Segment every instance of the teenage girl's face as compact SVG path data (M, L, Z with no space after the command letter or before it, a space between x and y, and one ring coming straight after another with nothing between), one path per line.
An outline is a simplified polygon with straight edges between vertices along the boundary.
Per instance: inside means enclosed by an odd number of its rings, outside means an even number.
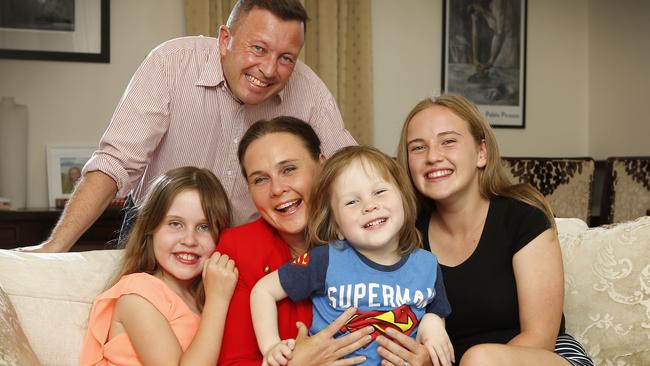
M380 263L396 259L399 242L399 232L404 224L404 210L401 194L397 186L383 178L371 164L363 164L359 161L354 161L344 169L334 181L332 187L331 207L338 227L341 233L352 246L368 258Z
M175 196L166 215L153 233L153 245L155 257L160 269L156 275L168 283L182 286L189 281L202 274L203 266L215 250L216 245L210 229L208 220L205 215L202 208L199 193L195 190L191 189L182 191Z
M407 132L407 145L409 168L412 179L417 190L425 196L439 202L457 202L468 194L478 194L479 190L478 177L478 169L485 166L487 154L484 142L477 145L469 130L468 123L459 117L446 107L436 105L419 112L410 121Z
M270 133L252 142L246 151L243 162L247 177L248 187L253 201L262 218L275 228L282 235L302 235L304 240L304 231L307 221L307 215L310 193L315 178L320 170L322 160L314 160L300 138L290 133Z

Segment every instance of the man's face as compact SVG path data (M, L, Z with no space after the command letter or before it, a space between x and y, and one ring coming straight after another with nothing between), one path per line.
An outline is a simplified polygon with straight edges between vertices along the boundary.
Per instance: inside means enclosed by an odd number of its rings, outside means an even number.
M243 103L252 105L261 103L275 95L283 89L292 73L304 40L304 26L302 22L295 20L285 21L277 17L267 10L257 8L253 8L250 12L242 17L231 29L222 25L219 32L220 51L222 66L226 81L233 95Z

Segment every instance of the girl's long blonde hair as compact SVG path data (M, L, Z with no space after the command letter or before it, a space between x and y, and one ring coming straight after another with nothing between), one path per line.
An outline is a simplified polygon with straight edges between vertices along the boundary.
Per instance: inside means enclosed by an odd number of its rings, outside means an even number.
M403 125L398 146L397 157L398 162L408 173L412 185L413 183L408 163L408 156L407 137L409 124L415 115L424 110L437 105L447 108L467 123L471 134L477 146L484 140L487 152L487 161L485 167L479 169L479 190L481 195L488 199L497 196L509 197L528 204L541 210L547 217L551 226L555 229L555 223L552 210L545 198L539 191L527 183L519 184L512 184L508 178L502 165L497 141L491 127L475 105L464 97L453 93L446 93L436 98L427 98L421 101L410 111ZM416 191L420 210L434 203L428 198Z
M122 276L134 273L144 272L152 275L160 268L155 258L153 244L153 234L165 217L173 200L180 192L188 190L196 190L199 195L203 211L207 219L213 239L216 244L220 232L229 227L231 220L231 208L226 194L218 179L210 170L193 167L181 167L169 171L156 179L150 187L141 204L134 208L136 212L136 217L134 225L128 236L120 270L109 287L117 283ZM198 307L202 309L205 299L201 274L191 283L190 290L194 297Z
M360 162L365 169L374 169L383 178L395 186L400 193L402 199L404 212L404 223L399 233L399 242L398 251L399 255L405 255L422 246L421 237L415 226L417 215L417 206L414 192L406 172L390 157L373 147L367 146L348 146L338 151L326 161L320 173L317 183L313 186L309 211L306 239L310 247L321 245L337 240L338 227L331 207L332 187L334 182L344 170L356 161Z

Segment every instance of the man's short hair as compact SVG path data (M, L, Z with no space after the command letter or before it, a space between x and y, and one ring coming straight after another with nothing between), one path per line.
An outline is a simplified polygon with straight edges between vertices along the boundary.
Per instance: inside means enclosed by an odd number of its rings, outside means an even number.
M231 12L226 25L234 31L239 20L254 8L264 9L269 11L274 15L279 18L286 21L295 20L302 22L306 26L308 19L307 13L305 9L302 5L299 0L238 0Z

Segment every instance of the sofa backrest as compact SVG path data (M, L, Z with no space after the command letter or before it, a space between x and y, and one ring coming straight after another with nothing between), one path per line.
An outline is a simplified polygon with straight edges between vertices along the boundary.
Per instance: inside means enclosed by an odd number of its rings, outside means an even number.
M591 158L554 158L532 157L502 157L502 163L508 176L513 183L528 183L540 191L547 199L556 217L567 218L578 218L588 223L591 215L591 201L593 186L593 178L595 170L595 161Z
M650 215L650 156L643 157L611 157L607 159L604 199L601 206L601 223L616 223L631 220L644 215Z

